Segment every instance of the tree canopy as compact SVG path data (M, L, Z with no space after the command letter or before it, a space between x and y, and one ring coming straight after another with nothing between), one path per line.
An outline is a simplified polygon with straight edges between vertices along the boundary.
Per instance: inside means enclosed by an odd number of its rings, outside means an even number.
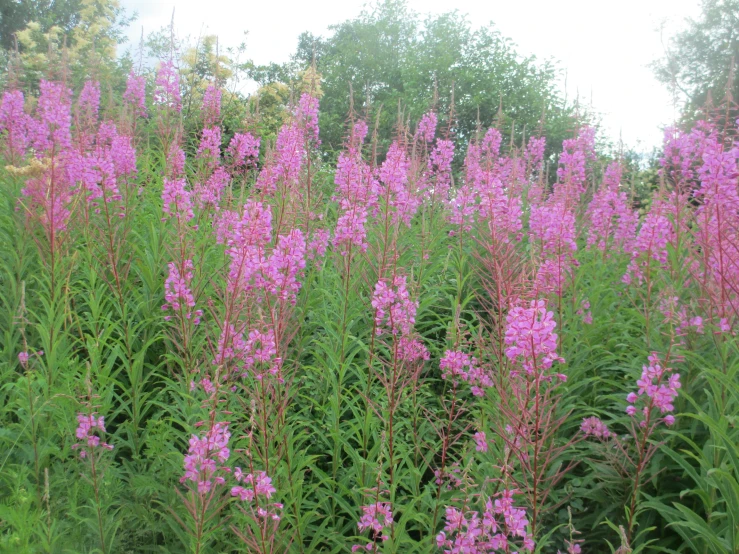
M497 122L505 134L520 139L523 133L543 132L556 148L573 122L557 88L558 71L553 63L519 55L511 41L500 34L492 23L475 30L469 20L457 11L424 18L412 10L404 0L385 0L365 10L356 18L330 27L331 33L326 37L305 33L300 36L296 52L289 64L258 67L252 71L252 77L263 86L273 81L291 82L299 71L314 62L322 80L323 96L321 100L321 140L331 150L340 150L343 142L347 115L353 110L371 122L377 121L380 140L387 144L392 138L399 121L418 121L425 110L435 109L450 133L463 143L473 136L478 126Z
M739 60L739 0L703 0L700 17L693 19L688 19L686 28L671 39L664 57L653 65L659 80L674 88L683 102L686 118L693 118L698 111L702 109L710 98L720 102L726 99L731 103L739 97L739 75L736 71L736 64Z

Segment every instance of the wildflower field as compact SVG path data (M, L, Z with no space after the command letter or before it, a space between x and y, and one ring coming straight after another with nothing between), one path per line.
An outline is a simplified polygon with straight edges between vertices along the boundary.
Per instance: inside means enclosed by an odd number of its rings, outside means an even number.
M328 156L320 142L318 92L296 94L275 137L263 137L249 124L223 126L221 87L209 83L184 117L178 70L167 60L151 75L130 74L125 89L116 93L94 79L74 88L63 79L42 80L34 93L7 86L0 107L0 544L2 552L499 553L739 553L739 342L739 148L737 122L714 111L692 126L666 130L657 186L638 196L623 176L624 160L596 153L596 128L574 119L560 153L552 153L541 130L529 129L506 141L493 120L468 137L455 133L454 114L430 111L416 121L400 116L388 145L377 139L376 122L358 107L346 114L343 151Z

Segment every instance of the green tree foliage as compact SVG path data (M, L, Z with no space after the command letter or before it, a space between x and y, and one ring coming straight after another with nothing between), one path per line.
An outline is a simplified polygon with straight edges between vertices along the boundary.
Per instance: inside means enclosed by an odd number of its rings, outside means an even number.
M727 100L731 101L739 98L739 75L736 71L736 64L739 60L739 0L703 0L701 14L697 19L688 19L686 28L672 39L665 56L653 65L657 78L666 85L674 88L677 94L684 102L685 115L689 120L712 99L716 101Z
M339 150L343 143L346 115L352 108L373 122L378 121L380 139L386 146L393 137L399 119L417 121L430 107L447 118L444 123L462 144L475 133L479 124L486 125L500 117L499 127L509 134L514 129L516 139L537 131L544 115L544 132L556 149L572 121L556 86L557 70L553 63L519 55L511 41L504 37L491 25L474 30L468 19L456 11L423 19L402 0L386 0L364 11L356 18L330 27L332 33L326 37L302 33L291 64L256 68L251 74L262 86L276 80L287 82L300 70L314 62L322 78L321 129L323 144L331 150Z
M58 27L65 32L70 32L80 21L81 0L6 0L0 4L0 47L7 49L13 48L15 34L25 28L30 22L35 22L40 25L42 32L46 32L53 27Z
M18 79L20 87L35 91L40 79L60 79L70 82L76 88L90 77L113 89L123 87L130 59L117 59L117 46L125 41L123 30L130 21L117 0L70 0L66 2L32 2L24 8L23 27L12 29L13 50L17 47L17 52L5 51L0 56L3 65L2 80ZM6 39L6 26L4 20L0 25L2 32L2 41Z

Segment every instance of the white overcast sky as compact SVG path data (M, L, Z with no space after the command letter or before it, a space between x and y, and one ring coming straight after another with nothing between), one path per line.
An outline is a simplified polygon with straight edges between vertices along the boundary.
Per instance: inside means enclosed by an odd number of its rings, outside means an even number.
M512 39L522 54L533 54L540 58L555 58L567 72L567 89L570 100L578 92L581 99L603 114L604 132L614 140L622 136L625 144L645 149L660 144L662 139L661 127L674 121L676 113L670 92L654 79L647 63L661 56L663 49L662 41L681 27L685 17L699 15L699 0L621 0L617 2L601 0L459 0L456 4L442 0L409 0L410 7L421 13L442 13L454 8L468 15L473 25L494 22L503 35ZM222 45L234 46L242 42L246 31L247 57L258 63L284 62L295 49L298 35L304 31L326 35L328 25L358 16L367 0L288 0L247 2L235 0L121 0L128 13L137 12L138 17L129 30L129 36L136 42L142 30L147 34L169 24L174 9L177 35L217 34Z

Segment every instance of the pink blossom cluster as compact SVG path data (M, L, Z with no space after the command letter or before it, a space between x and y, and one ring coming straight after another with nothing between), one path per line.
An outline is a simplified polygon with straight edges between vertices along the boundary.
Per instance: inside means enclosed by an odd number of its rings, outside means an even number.
M55 242L60 233L66 229L70 218L73 199L81 192L96 212L101 212L101 205L105 206L106 215L110 215L107 204L117 202L114 209L118 217L125 216L121 189L136 172L136 154L129 137L119 133L114 124L108 120L98 124L98 113L100 98L100 87L96 82L86 82L78 99L75 133L72 137L71 92L64 84L41 81L39 97L34 118L22 113L22 96L11 91L3 96L3 107L0 111L0 130L6 129L6 146L11 149L32 146L36 156L40 161L41 172L27 179L22 193L25 198L22 202L29 218L35 219L45 230L50 242ZM14 150L13 155L21 156L24 152ZM27 132L23 139L18 137Z
M647 426L647 421L651 416L651 412L654 407L662 414L668 414L661 419L668 426L674 424L675 418L671 413L674 409L673 401L678 397L678 391L681 387L680 375L672 372L671 368L663 366L658 354L654 352L648 356L649 364L643 366L641 378L636 383L638 391L629 393L627 397L628 406L626 410L627 414L633 417L637 414L637 403L641 402L643 406L642 411L644 419L638 422L641 427Z
M372 301L372 305L375 310L376 333L381 335L386 325L391 333L395 335L409 335L415 323L415 318L418 302L412 301L406 285L408 279L402 275L396 275L392 280L382 279L376 283Z
M146 104L146 80L144 76L137 76L132 70L128 76L126 89L123 95L124 103L130 106L135 116L140 117L146 117L147 113Z
M7 160L14 160L24 156L29 140L29 131L32 124L34 123L30 116L25 113L24 106L24 97L22 92L17 90L8 90L3 93L0 105L0 137L4 138L5 156Z
M518 164L509 158L500 156L500 145L503 137L497 129L490 128L479 144L473 142L469 145L465 163L465 182L457 191L456 197L451 202L450 222L464 231L469 231L476 215L486 223L493 240L501 240L506 243L513 238L520 240L522 209L520 193L517 186L512 186L516 180L513 176L514 171L518 171Z
M415 317L419 302L411 300L406 284L406 276L397 275L391 280L382 278L376 283L371 304L375 311L375 319L376 333L379 335L386 331L398 338L398 349L399 357L406 361L425 360L429 359L429 354L425 346L414 334Z
M36 109L36 117L31 126L31 134L33 146L37 157L58 155L72 147L71 124L72 120L71 113L71 91L63 84L41 80L39 86L41 90Z
M18 359L21 365L25 369L27 369L29 360L31 356L35 356L39 357L44 355L44 351L38 351L34 353L30 353L27 351L21 351L18 355Z
M186 221L190 220L194 218L194 214L190 191L186 189L187 185L185 178L170 179L165 177L163 181L162 197L163 205L163 213L167 216ZM164 221L168 217L163 217Z
M588 418L583 419L580 429L585 436L592 436L604 440L612 437L613 435L610 431L605 423L598 417L593 416Z
M376 541L384 542L390 539L385 530L393 525L393 517L390 504L382 502L377 503L361 507L363 514L357 524L360 532L371 530ZM372 551L376 546L375 542L370 542L365 545L354 545L350 551L355 552L362 550Z
M311 239L307 247L307 260L315 260L317 267L320 263L320 260L325 256L330 240L330 232L326 229L318 229L313 232Z
M476 396L484 396L483 388L491 387L493 383L489 375L479 367L477 359L461 351L447 350L440 361L440 368L443 372L441 378L446 379L460 380L470 384L472 394Z
M411 188L409 181L409 175L410 163L407 154L397 140L391 145L385 160L379 168L378 175L380 186L379 195L383 209L387 211L391 221L395 223L401 222L410 227L411 221L420 204L420 198Z
M248 133L235 133L230 142L227 151L231 158L231 163L234 168L248 167L256 164L259 156L260 138Z
M578 129L576 136L563 142L563 151L559 159L560 166L557 171L558 182L554 190L554 195L558 201L563 201L570 210L579 200L585 189L587 174L587 163L595 160L595 128L586 125Z
M87 144L88 152L71 151L66 159L66 168L69 181L78 185L87 193L86 198L89 205L94 208L96 213L100 212L100 201L107 203L118 202L122 200L119 184L125 184L127 179L136 174L136 155L129 136L119 135L115 125L107 121L100 124L94 144ZM125 206L121 203L116 205L119 217L125 217Z
M219 485L226 484L222 473L228 473L229 469L223 466L230 456L228 445L231 436L227 422L216 422L208 431L202 439L194 434L190 437L188 454L184 458L184 474L180 480L181 484L190 481L197 484L197 494L205 494L211 491L214 484Z
M712 303L722 317L739 313L739 192L737 186L739 175L739 143L735 142L729 147L717 139L706 143L702 155L702 164L698 170L700 186L694 193L703 203L697 210L696 219L697 227L696 242L703 255L703 281L709 287Z
M587 244L591 246L595 245L600 251L605 252L612 247L617 248L624 252L631 252L638 222L638 212L630 208L626 192L619 190L622 168L619 162L614 162L607 167L604 178L603 185L594 196L588 208L586 216L589 221L589 226Z
M554 195L543 205L531 207L529 224L531 241L537 241L540 245L541 260L537 271L536 282L538 290L542 293L555 293L559 295L563 294L568 279L576 262L573 255L577 249L576 236L576 223L574 211L567 208L566 202L554 202Z
M180 112L182 108L179 74L171 60L161 63L156 76L154 94L153 98L154 104L169 109Z
M711 143L715 143L717 139L716 129L708 122L702 120L695 123L694 127L688 132L683 132L675 127L669 127L665 129L663 154L660 160L661 169L660 173L671 180L679 189L690 185L697 177L697 171L706 146Z
M318 101L309 95L303 94L294 112L293 118L281 128L278 134L274 149L268 156L264 167L257 178L257 188L265 194L270 195L274 194L279 184L282 186L286 195L299 198L302 194L299 184L301 172L308 155L308 148L311 143L318 144Z
M511 552L518 547L526 551L533 552L535 545L534 539L527 530L528 523L525 510L516 508L513 503L514 490L505 490L494 501L488 498L482 515L472 510L459 510L453 507L446 507L444 530L436 537L437 548L443 549L445 554L492 554L496 552Z
M202 310L191 310L195 305L195 300L191 290L191 284L193 277L193 261L188 259L184 263L181 271L175 262L168 263L169 274L165 282L165 297L166 303L162 306L162 310L173 310L177 312L183 310L186 319L193 319L193 324L198 325L202 314ZM169 320L171 316L166 316L164 320Z
M99 434L105 433L104 416L95 417L95 414L89 414L77 413L78 426L76 430L76 438L81 442L72 445L72 449L76 450L79 449L79 454L81 458L87 457L89 448L90 453L94 452L97 448L112 450L113 446L105 442L101 442L101 437L95 433L96 428Z
M557 335L554 331L556 324L552 312L547 310L545 300L532 300L529 307L515 306L509 312L506 319L505 343L508 347L505 353L510 360L521 364L527 374L532 375L542 374L546 370L550 369L555 361L563 363L564 359L557 354ZM564 375L557 375L564 381Z
M657 261L660 267L666 266L668 256L667 247L674 239L674 228L667 214L666 204L656 199L653 205L643 222L635 241L631 255L632 259L622 280L626 284L631 284L635 278L640 285L645 278L644 271L652 261Z
M488 451L489 447L486 434L481 431L477 431L479 432L474 433L473 438L475 442L476 446L476 451L484 453Z
M436 113L432 111L425 114L420 121L415 135L427 143L433 142L436 132L438 120Z
M233 292L238 291L247 292L262 288L280 300L295 303L297 293L302 286L298 279L305 267L306 246L302 231L295 229L286 234L277 237L276 244L270 253L267 247L272 238L271 209L261 202L251 200L244 205L241 218L233 223L231 229L226 231L227 254L231 260L229 276L229 289Z
M659 310L665 317L664 322L673 324L675 327L675 331L678 336L683 335L692 329L699 334L704 334L704 324L702 316L689 316L686 306L680 304L678 296L668 296L661 299L659 306Z
M531 137L527 144L525 154L525 160L530 172L535 173L540 171L543 167L544 155L545 155L546 141L545 137Z
M86 81L79 95L77 103L77 115L76 119L77 147L83 149L88 149L94 139L94 132L97 125L100 100L100 87L98 82Z
M203 115L204 125L205 128L210 128L216 126L220 118L221 110L221 101L222 93L220 89L211 83L206 89L203 96L203 102L201 110Z
M203 129L201 140L197 152L197 158L203 161L211 170L218 166L220 162L221 135L221 131L220 127L216 126Z
M448 199L452 181L452 169L451 165L454 157L455 146L451 140L441 139L437 139L436 144L429 156L428 163L430 185L432 188L432 197L446 203Z
M260 518L270 518L275 521L279 521L281 518L279 511L283 508L283 504L277 503L268 504L265 501L270 499L276 490L272 483L271 478L263 471L245 474L239 466L234 469L234 476L236 481L243 484L231 488L231 496L238 497L241 501L251 503L255 501L257 502L256 516Z
M283 301L288 301L294 305L296 301L296 296L302 285L298 278L302 273L306 265L306 245L301 229L293 229L288 233L277 238L277 243L270 256L264 271L267 281L267 290L275 297Z
M377 208L378 189L379 185L373 175L369 166L362 158L361 150L363 141L367 133L367 126L365 122L359 121L354 125L348 144L347 150L339 155L335 176L336 189L333 199L338 201L340 211L335 230L333 243L345 257L356 247L361 252L366 252L368 245L366 238L366 226L369 214L374 212Z

